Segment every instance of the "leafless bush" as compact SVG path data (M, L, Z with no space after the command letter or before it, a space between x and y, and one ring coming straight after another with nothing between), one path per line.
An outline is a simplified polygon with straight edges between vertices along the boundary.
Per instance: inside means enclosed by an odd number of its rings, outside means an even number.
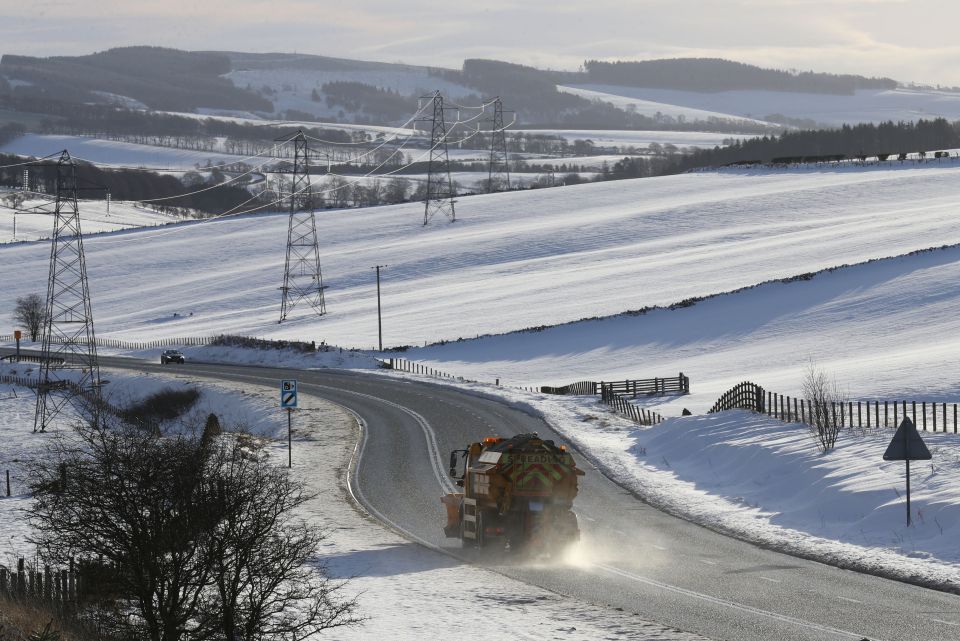
M807 364L801 390L809 408L807 420L819 449L823 454L833 449L845 421L846 400L835 379L812 361Z
M46 305L45 300L38 294L34 293L26 296L17 298L13 315L14 321L27 330L31 341L36 342L40 335L41 330L47 317Z
M343 596L343 583L328 578L316 564L316 552L323 535L315 525L298 520L293 513L312 496L264 454L232 435L202 437L178 435L164 436L118 421L108 427L98 422L78 429L81 443L58 441L45 459L33 463L30 482L36 499L29 512L37 533L35 542L44 557L58 562L72 557L103 560L112 570L109 598L90 605L117 635L159 641L231 641L242 638L263 641L301 641L325 629L357 623L356 600Z

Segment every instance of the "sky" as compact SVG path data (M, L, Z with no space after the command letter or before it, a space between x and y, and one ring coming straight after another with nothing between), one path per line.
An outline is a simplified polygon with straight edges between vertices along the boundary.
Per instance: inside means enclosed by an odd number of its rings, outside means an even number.
M458 68L464 58L486 57L557 69L577 69L585 59L643 59L673 57L721 57L768 67L892 77L900 81L960 86L960 41L953 32L960 21L960 3L955 0L495 0L448 3L425 0L0 0L0 52L30 55L78 55L120 46L148 44L184 49L303 53Z

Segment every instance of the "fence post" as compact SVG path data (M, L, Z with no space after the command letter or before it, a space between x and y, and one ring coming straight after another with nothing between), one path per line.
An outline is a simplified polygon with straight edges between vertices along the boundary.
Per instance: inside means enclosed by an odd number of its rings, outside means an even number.
M74 557L71 557L69 562L68 587L68 597L70 601L75 601L77 598L76 566Z
M25 562L23 558L20 558L17 565L18 569L17 576L17 593L22 599L26 594L26 585L25 566Z
M912 406L912 413L914 426L918 425L917 424L916 415L916 403L917 402L913 401L911 402ZM906 401L904 401L904 416L906 419Z

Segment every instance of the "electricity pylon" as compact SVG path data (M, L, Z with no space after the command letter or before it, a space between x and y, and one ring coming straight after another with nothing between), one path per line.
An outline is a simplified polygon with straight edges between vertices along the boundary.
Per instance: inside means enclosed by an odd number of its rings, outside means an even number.
M449 217L451 222L455 222L455 193L449 169L449 163L447 139L447 130L444 115L443 99L438 90L433 95L421 97L432 102L433 106L432 116L428 118L423 118L419 120L431 123L431 137L427 184L425 194L425 206L424 225L428 224L435 214L443 213Z
M503 119L503 110L501 98L497 97L494 101L494 114L492 119L488 119L492 124L490 147L489 176L487 186L488 193L499 191L505 185L506 189L510 190L510 177Z
M78 190L76 168L68 152L64 149L57 163L55 206L45 313L42 332L42 354L36 404L34 431L45 431L55 417L68 403L72 403L82 412L91 412L94 423L98 422L101 403L101 384L92 312L77 200Z
M296 305L303 301L318 315L326 314L323 282L319 258L319 250L310 184L308 154L306 138L301 129L292 139L294 146L294 163L289 198L290 207L284 278L282 290L281 324Z

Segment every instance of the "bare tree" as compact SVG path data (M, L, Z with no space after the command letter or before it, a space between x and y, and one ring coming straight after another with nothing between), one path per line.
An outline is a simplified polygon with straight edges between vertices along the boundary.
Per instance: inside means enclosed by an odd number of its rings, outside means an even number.
M208 619L216 622L224 639L249 639L287 641L301 641L323 630L358 623L355 601L338 596L345 583L332 581L310 564L323 537L318 529L292 517L294 510L312 498L299 483L292 480L284 470L273 465L258 453L250 454L249 445L228 436L216 443L208 467L208 478L214 478L222 491L221 501L223 516L210 539L210 557L213 561L214 592L205 605Z
M835 379L827 375L825 371L811 360L806 367L802 387L802 391L809 408L808 421L819 450L824 453L833 449L845 421L845 399Z
M45 302L39 294L34 293L26 296L17 298L13 316L15 322L21 325L26 329L30 336L31 341L36 342L39 336L42 327L46 318L46 307Z
M217 437L208 426L206 436L165 436L120 423L106 427L94 424L78 427L79 442L57 441L47 457L31 466L31 484L35 498L30 514L37 533L35 541L45 558L61 561L74 557L103 559L111 564L111 599L96 606L98 617L124 637L164 641L301 640L321 630L358 622L355 600L340 597L344 583L331 580L313 564L322 534L315 526L294 520L292 511L312 497L284 471L230 433Z
M186 438L156 438L151 432L122 424L110 429L99 427L80 427L80 446L57 440L50 457L31 466L31 485L35 498L30 514L37 533L35 541L46 558L62 562L74 557L101 558L122 569L115 576L117 593L139 614L126 622L122 614L112 617L110 611L122 612L124 608L100 608L99 615L118 627L129 627L133 635L156 641L180 641L201 627L195 615L211 576L208 548L204 543L204 533L213 527L217 519L216 501L202 483L203 463L199 448Z
M390 180L386 189L385 199L388 204L396 204L406 201L410 190L411 184L409 180L405 178L395 178Z

